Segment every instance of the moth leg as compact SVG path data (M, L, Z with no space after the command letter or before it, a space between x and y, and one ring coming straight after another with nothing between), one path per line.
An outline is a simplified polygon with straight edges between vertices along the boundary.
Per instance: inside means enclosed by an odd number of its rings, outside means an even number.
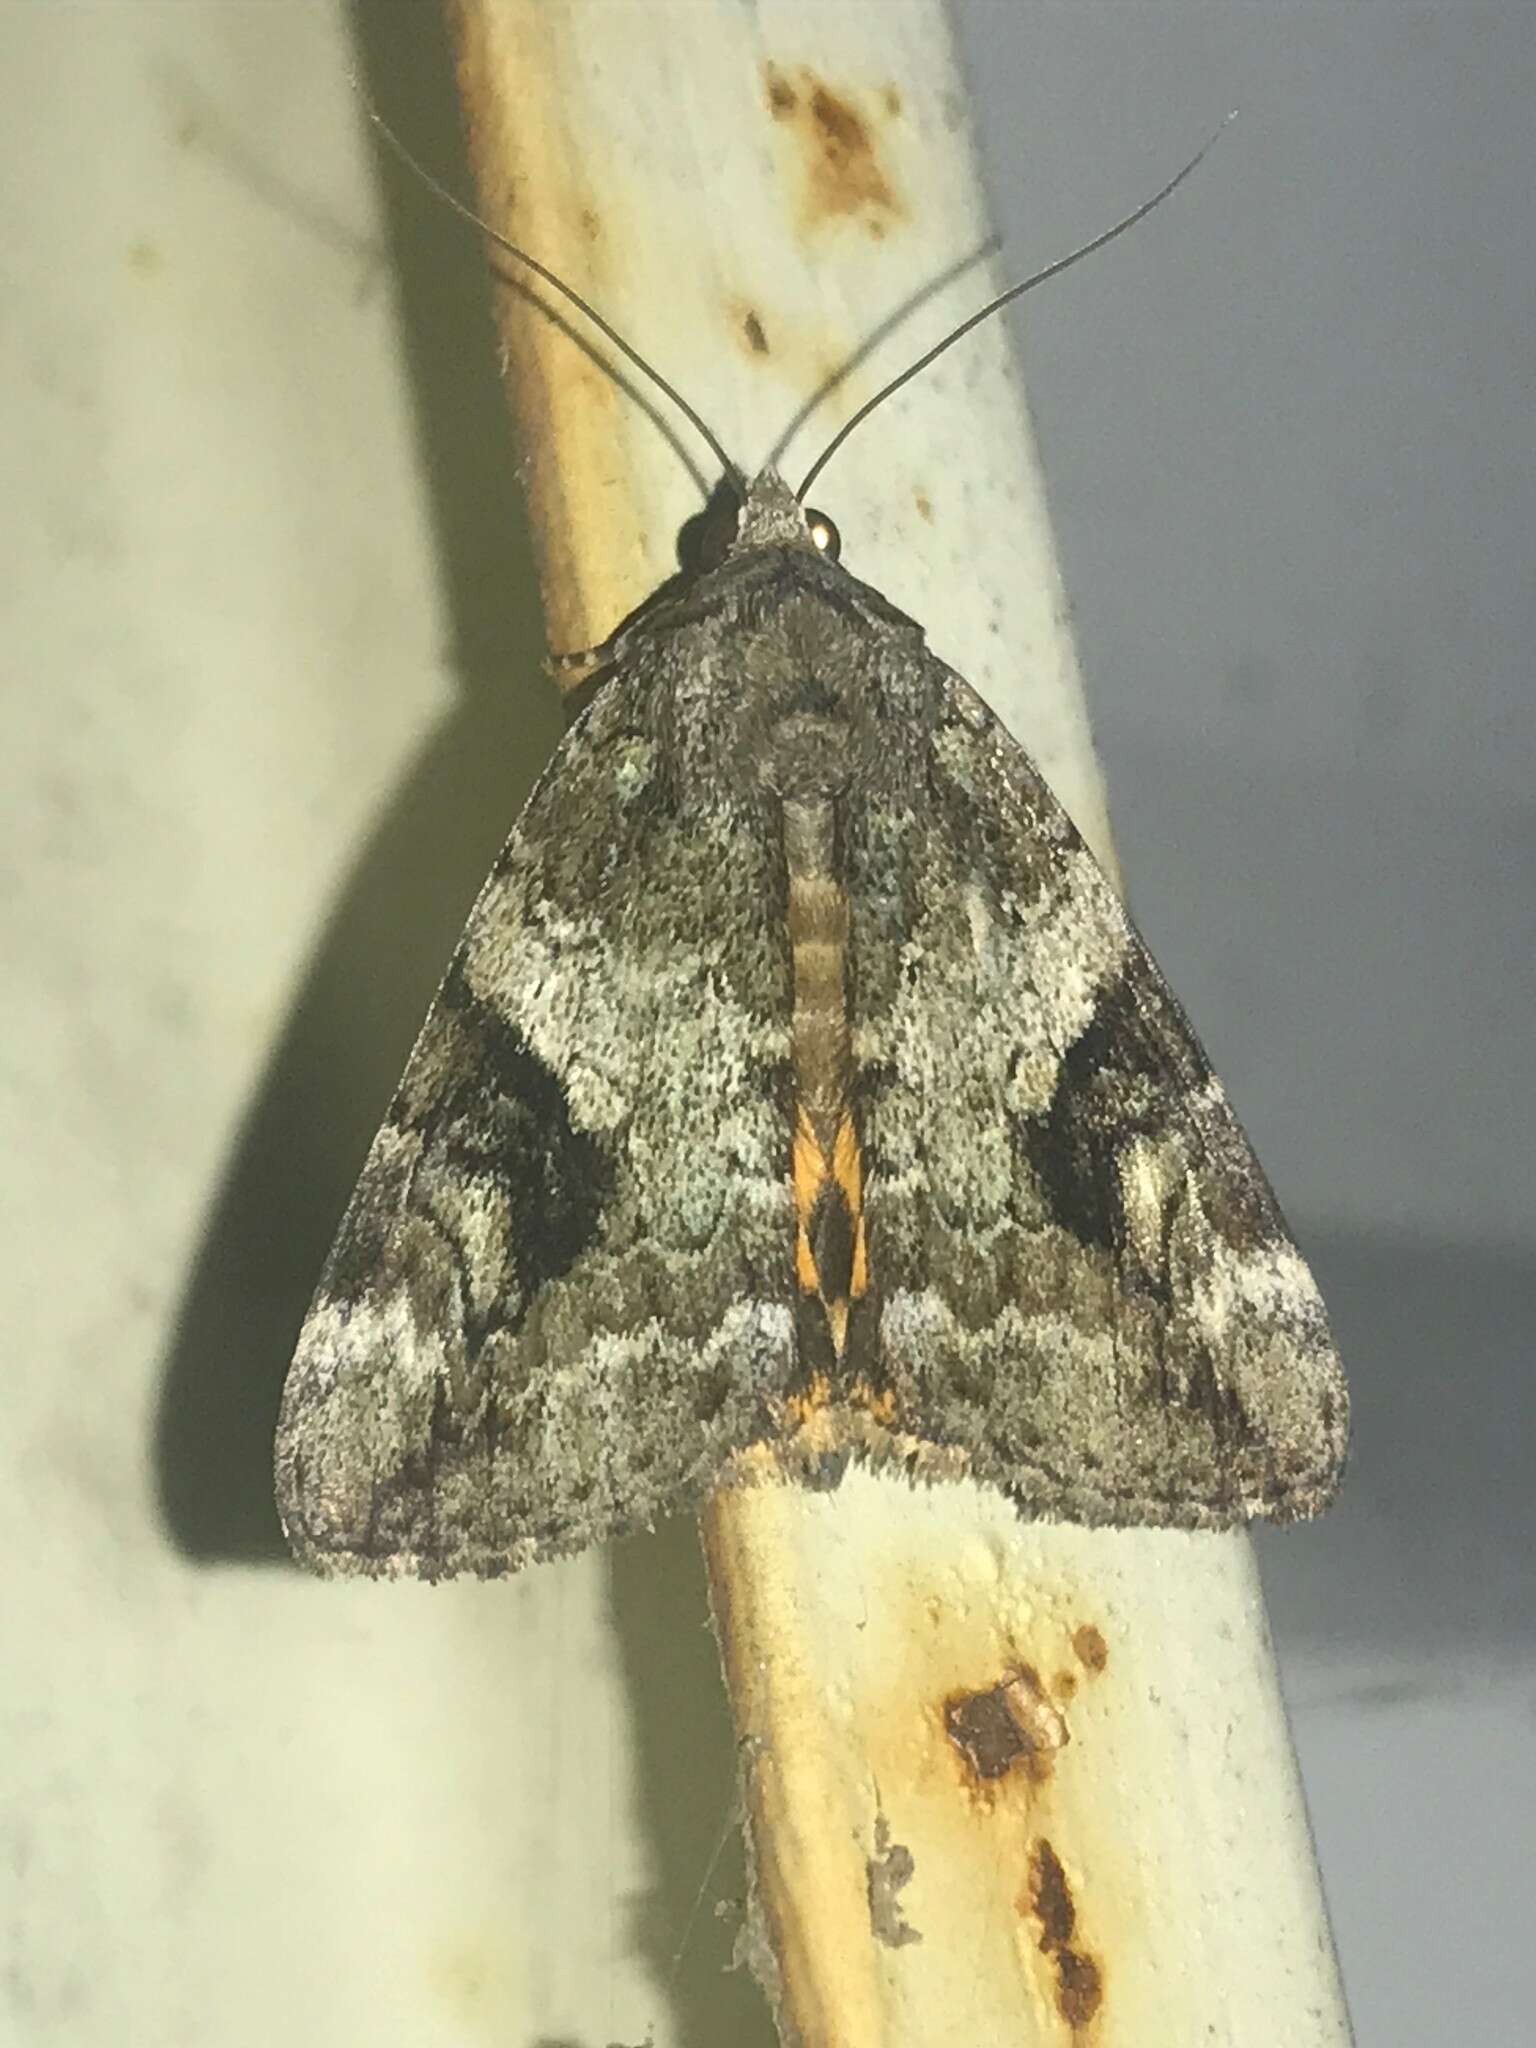
M543 666L562 693L568 695L577 692L595 672L610 665L615 658L618 636L614 635L591 648L547 653Z

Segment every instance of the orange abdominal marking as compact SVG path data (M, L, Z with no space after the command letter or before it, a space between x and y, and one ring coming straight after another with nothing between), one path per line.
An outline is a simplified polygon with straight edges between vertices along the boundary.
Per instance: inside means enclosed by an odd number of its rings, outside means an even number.
M793 977L792 1052L796 1107L790 1171L796 1218L794 1258L797 1286L822 1305L835 1359L845 1356L851 1305L869 1292L870 1277L865 1228L863 1158L850 1104L854 1068L847 1008L847 974L850 932L849 902L839 871L836 811L829 797L788 798L783 813L787 882L787 921Z
M792 1157L792 1179L797 1219L796 1244L796 1276L801 1289L808 1293L819 1293L820 1284L809 1235L809 1228L818 1195L826 1177L826 1163L803 1103L798 1109Z
M796 1279L803 1292L817 1296L824 1308L837 1357L845 1351L850 1304L867 1293L869 1272L863 1209L862 1159L851 1117L845 1110L835 1131L830 1160L817 1137L806 1107L799 1105L792 1157L792 1179L797 1219L795 1253Z
M847 1295L852 1299L859 1299L867 1292L868 1268L863 1207L862 1154L850 1115L845 1114L839 1125L834 1144L832 1166L833 1178L843 1193L854 1228L853 1247Z
M818 1413L829 1406L831 1399L831 1385L825 1374L816 1374L802 1393L791 1396L787 1404L793 1424L796 1428L804 1428Z

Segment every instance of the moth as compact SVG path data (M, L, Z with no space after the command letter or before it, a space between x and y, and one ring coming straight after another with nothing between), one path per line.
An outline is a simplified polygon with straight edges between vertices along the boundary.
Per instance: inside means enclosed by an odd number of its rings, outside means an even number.
M741 488L738 529L722 560L635 614L607 646L594 697L555 752L475 903L326 1260L286 1384L277 1439L277 1496L293 1550L321 1572L493 1576L642 1527L724 1483L768 1477L828 1487L854 1459L924 1482L966 1475L999 1489L1028 1517L1205 1528L1315 1514L1334 1494L1347 1448L1347 1393L1318 1292L1197 1039L1106 878L1030 760L968 684L928 650L921 627L839 563L831 530L770 467Z

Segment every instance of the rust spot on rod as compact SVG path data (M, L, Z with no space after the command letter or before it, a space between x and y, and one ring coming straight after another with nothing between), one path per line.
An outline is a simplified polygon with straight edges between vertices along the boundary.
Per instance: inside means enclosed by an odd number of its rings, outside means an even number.
M1090 1623L1084 1623L1075 1630L1072 1638L1073 1648L1079 1660L1088 1671L1096 1675L1102 1673L1107 1666L1109 1654L1106 1641L1099 1629Z
M1021 1664L1008 1672L992 1688L951 1694L944 1704L944 1728L974 1785L979 1787L999 1780L1020 1769L1033 1782L1041 1782L1052 1773L1056 1753L1071 1739L1065 1721L1031 1666Z
M1038 1925L1037 1946L1054 1964L1056 1976L1055 2001L1059 2014L1075 2030L1086 2026L1097 2015L1104 1998L1103 1972L1097 1960L1075 1941L1078 1913L1068 1877L1048 1837L1039 1837L1031 1848L1025 1908Z
M801 216L806 227L817 227L837 218L858 218L871 236L878 238L909 210L899 197L879 147L879 115L864 113L851 92L833 87L803 66L792 76L771 63L764 67L765 102L771 117L796 141L805 183ZM892 106L892 88L886 88L879 103L886 122L900 117L899 95Z

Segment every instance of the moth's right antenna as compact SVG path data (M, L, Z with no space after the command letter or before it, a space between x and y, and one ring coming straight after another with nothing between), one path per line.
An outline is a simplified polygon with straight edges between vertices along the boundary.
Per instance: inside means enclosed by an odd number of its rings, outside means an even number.
M1019 297L1109 244L1142 220L1174 192L1202 162L1224 130L1237 115L1230 113L1194 157L1160 190L1102 233L1001 293L962 322L859 407L830 440L805 475L795 494L801 503L817 477L850 436L872 412L979 324Z
M740 497L746 497L746 478L711 427L677 389L585 299L563 279L484 220L415 158L374 104L359 80L352 80L367 116L396 156L437 197L582 314L655 388L668 398L709 447Z

